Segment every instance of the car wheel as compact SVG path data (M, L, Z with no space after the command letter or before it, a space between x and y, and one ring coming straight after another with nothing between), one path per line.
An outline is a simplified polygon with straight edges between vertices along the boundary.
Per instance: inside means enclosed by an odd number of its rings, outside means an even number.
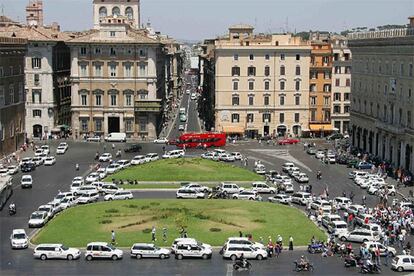
M256 259L258 260L262 260L263 258L263 256L259 254L260 255L257 255Z
M230 258L233 262L234 261L237 259L237 256L235 255L231 255Z
M237 199L237 196L233 196L233 199Z
M209 256L207 254L203 254L202 257L202 259L206 260L206 258L207 260Z
M344 236L339 239L342 241L346 241L347 240L345 236Z
M118 256L116 255L114 255L110 258L115 261L116 260L118 259Z
M368 242L368 240L366 239L364 239L363 242L364 243Z
M401 266L397 268L398 273L399 272L403 272L404 271L403 266L402 268Z
M92 261L93 258L92 255L87 255L86 258L87 261Z
M73 261L73 255L69 254L67 257L67 260L71 261L72 259Z
M254 198L249 198L249 200L254 200Z
M165 259L165 255L164 254L160 254L159 258L161 259Z
M183 255L182 254L178 254L177 256L176 254L176 258L179 260L182 260L183 259Z
M142 257L142 255L141 254L137 254L136 257L137 259L141 259Z
M394 191L393 193L392 191L391 196L395 196L396 195Z
M47 260L47 256L44 254L43 253L40 257L40 259L44 261L45 260Z

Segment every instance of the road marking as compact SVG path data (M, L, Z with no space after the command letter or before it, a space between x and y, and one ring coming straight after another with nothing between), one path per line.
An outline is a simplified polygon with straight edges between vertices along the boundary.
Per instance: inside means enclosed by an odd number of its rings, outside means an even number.
M231 264L227 264L227 269L226 276L232 276L233 274L233 265Z
M279 149L249 149L249 151L260 153L261 153L268 156L284 160L292 162L304 168L310 172L312 172L312 170L307 166L303 163L291 155L290 154L288 150L284 149L283 150Z
M188 125L189 119L190 99L190 98L186 93L187 100L187 104L186 117L187 121L185 125L185 132L187 132ZM190 91L190 95L192 93L191 89Z

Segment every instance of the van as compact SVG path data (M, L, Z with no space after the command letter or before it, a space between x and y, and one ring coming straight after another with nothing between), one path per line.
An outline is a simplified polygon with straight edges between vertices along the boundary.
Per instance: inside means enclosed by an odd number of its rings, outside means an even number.
M311 202L312 201L310 193L302 192L297 192L292 195L292 203L294 203L302 205L306 205L306 204Z
M261 260L267 258L268 254L266 250L257 248L253 248L252 246L242 244L240 245L233 245L227 244L223 249L223 258L229 258L234 261L238 259L243 254L244 258L249 259L254 259Z
M352 203L350 199L345 197L336 197L335 199L334 197L334 202L339 209L346 210Z
M347 223L343 221L332 221L328 226L328 231L336 236L342 235L346 235L348 232Z
M107 134L109 135L105 137L105 141L108 142L126 142L126 133L112 132L114 133Z

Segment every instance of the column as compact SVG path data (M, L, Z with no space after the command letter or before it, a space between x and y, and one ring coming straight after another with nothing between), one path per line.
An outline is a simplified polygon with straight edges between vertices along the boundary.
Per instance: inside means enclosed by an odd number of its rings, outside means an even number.
M105 137L107 134L108 136L108 113L105 113L104 111L104 119L102 123L103 123L103 128Z
M405 160L406 152L406 143L405 141L401 141L400 146L400 166L404 168L406 168L406 164L407 165L405 161L407 160Z
M120 132L123 133L125 132L124 115L123 113L119 113L119 118L120 128Z

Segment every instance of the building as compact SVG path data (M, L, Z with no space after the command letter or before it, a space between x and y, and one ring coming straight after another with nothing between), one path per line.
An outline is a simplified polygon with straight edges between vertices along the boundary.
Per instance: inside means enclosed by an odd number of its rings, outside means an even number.
M348 42L346 37L338 36L332 36L331 42L333 55L332 68L332 86L331 109L331 118L333 130L345 134L349 133L350 102L351 98L351 70L352 54L347 44Z
M332 47L329 38L324 39L317 37L317 39L311 41L312 49L311 51L309 79L309 128L312 135L316 137L322 137L328 133L332 132L333 128L331 124L331 103L332 81Z
M210 73L214 73L214 86L215 90L214 103L215 130L234 135L246 135L250 137L267 136L301 136L303 131L308 131L309 111L309 83L310 45L299 38L289 34L275 35L253 34L253 27L246 25L234 25L229 28L229 35L214 40L214 45L211 49L212 53L204 53L202 58L206 69L203 73L203 80L208 82ZM208 69L208 62L214 62L214 70Z
M93 30L84 32L67 41L71 51L71 62L72 104L71 108L72 118L72 128L75 138L93 135L105 135L112 132L126 132L128 137L156 138L162 124L162 114L166 91L165 84L165 60L166 56L164 45L156 35L152 37L146 29L137 29L139 18L139 1L126 1L122 0L104 1L106 13L95 11L102 11L103 2L94 0L94 18L95 26ZM130 8L134 12L130 14L123 14Z
M129 25L136 29L140 28L140 0L93 0L93 16L94 28L98 29L102 26L101 23L104 23L106 17L110 16L114 18L115 20L119 17L123 17L124 20L128 22Z
M25 81L24 74L24 67L27 41L25 39L8 37L2 37L0 34L0 158L17 150L24 142L25 110L24 85Z
M351 110L352 142L354 146L388 161L396 167L401 167L414 173L414 157L413 153L414 141L414 125L413 121L414 105L414 17L410 17L410 23L407 28L355 33L348 35L349 47L352 52L352 101Z
M44 26L44 21L43 23L44 18L43 13L43 4L42 0L34 0L29 2L29 3L26 7L26 21L28 26Z

